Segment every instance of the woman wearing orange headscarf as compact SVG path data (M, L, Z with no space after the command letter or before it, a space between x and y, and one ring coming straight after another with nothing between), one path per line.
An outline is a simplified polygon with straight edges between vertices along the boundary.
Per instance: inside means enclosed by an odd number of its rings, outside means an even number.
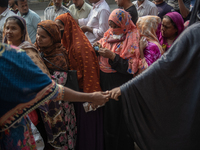
M133 78L133 76L138 70L140 63L139 38L139 34L136 27L133 23L129 14L125 11L121 9L115 9L110 15L109 20L109 24L110 28L105 32L104 36L101 40L94 44L94 47L100 45L98 52L100 56L99 57L100 70L101 70L100 76L101 86L103 91L110 90L115 87L119 86ZM105 105L104 112L104 125L105 149L108 150L134 149L134 141L130 136L124 121L123 115L123 111L121 107L121 101L117 102L111 98Z
M75 149L77 127L76 126L76 120L74 108L73 104L68 102L61 101L59 102L51 102L44 107L41 112L47 135L48 142L55 148L73 150ZM51 77L56 83L60 84L65 85L67 78L67 73L62 70L68 70L68 66L67 51L61 43L61 38L60 31L57 25L53 21L49 20L46 20L38 23L37 28L36 43L35 44L41 55L51 75ZM40 132L43 131L40 125ZM48 147L48 150L53 149ZM45 145L49 146L46 142Z
M101 88L99 82L100 81L99 68L97 57L93 48L89 41L78 25L68 12L59 16L55 20L56 24L59 26L62 34L62 38L61 42L65 47L68 53L69 65L69 70L77 70L78 80L80 90L87 93L97 91L101 91ZM102 135L103 129L103 112L102 108L96 110L96 111L85 113L82 103L74 103L77 121L77 137L76 148L79 150L103 150L103 133Z

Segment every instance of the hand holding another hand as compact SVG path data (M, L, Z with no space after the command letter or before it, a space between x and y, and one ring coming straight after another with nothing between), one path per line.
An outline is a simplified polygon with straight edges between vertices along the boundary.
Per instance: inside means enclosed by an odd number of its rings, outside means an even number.
M91 104L93 106L103 105L104 104L108 101L109 101L109 99L110 95L108 91L104 92L95 92L91 94L93 94Z
M110 97L112 99L114 99L118 101L119 100L118 97L121 96L121 92L120 87L116 87L118 88L115 88L109 91Z

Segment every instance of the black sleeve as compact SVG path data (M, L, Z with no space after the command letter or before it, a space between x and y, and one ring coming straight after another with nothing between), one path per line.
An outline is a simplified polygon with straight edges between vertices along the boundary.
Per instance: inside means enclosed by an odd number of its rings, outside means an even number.
M126 59L121 58L117 53L116 56L114 60L115 61L113 61L109 59L109 64L110 64L112 69L114 69L118 72L124 74L130 74L127 72L128 68L128 60Z

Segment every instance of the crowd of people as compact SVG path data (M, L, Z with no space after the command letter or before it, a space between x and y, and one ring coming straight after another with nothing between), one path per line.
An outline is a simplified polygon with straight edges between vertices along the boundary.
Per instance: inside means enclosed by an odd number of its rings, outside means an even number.
M89 0L90 4L82 0L68 0L52 0L44 11L44 21L39 15L29 8L27 0L2 0L0 4L0 87L1 91L0 98L0 150L42 149L47 150L134 150L137 144L141 150L178 150L197 150L200 134L198 129L200 122L198 117L200 113L199 90L198 78L200 74L198 65L200 45L198 40L200 35L200 1L196 0L143 0L114 0L119 7L111 11L106 0ZM65 86L69 78L68 73L69 69L77 71L78 92ZM35 128L40 137L40 142L34 134ZM86 111L86 107L91 111Z

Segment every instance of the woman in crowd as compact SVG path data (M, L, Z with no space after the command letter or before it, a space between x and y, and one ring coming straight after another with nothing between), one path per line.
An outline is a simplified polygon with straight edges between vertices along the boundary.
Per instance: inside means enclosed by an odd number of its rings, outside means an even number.
M31 45L31 41L29 38L28 33L26 28L26 24L25 20L21 17L17 16L12 16L8 18L7 17L6 23L5 21L3 35L4 43L5 43L16 46L20 48L21 48L26 51L27 55L31 57L32 61L45 73L50 77L49 71L48 70L45 65L42 61L40 56L39 55L37 48L32 44Z
M140 34L140 56L142 60L143 65L144 65L140 70L140 72L146 69L147 68L154 62L159 58L161 57L161 56L164 52L160 44L156 35L156 33L159 23L160 25L161 20L159 17L155 16L143 16L145 17L140 17L136 25L138 30Z
M40 52L44 62L48 69L51 75L51 78L57 83L62 84L60 85L65 85L67 78L67 73L63 71L68 69L68 65L67 52L66 50L61 43L61 38L60 31L58 27L54 22L50 20L39 22L38 25L36 37L36 42L35 44L37 48ZM75 149L76 137L77 128L76 127L76 120L74 108L73 104L71 103L61 101L60 104L54 103L49 104L49 110L48 114L44 113L42 113L43 120L45 125L45 128L52 128L51 132L47 131L47 135L48 141L52 146L56 148L69 149ZM50 117L47 121L46 117L50 116L54 119L53 121ZM51 122L52 126L48 126L48 122ZM58 118L58 117L60 113L62 117ZM51 113L53 109L54 110L52 115ZM57 119L57 122L54 120Z
M199 88L200 80L198 80L200 73L199 64L200 66L200 45L199 41L200 35L200 23L197 22L186 29L177 39L167 52L158 60L141 74L127 83L110 91L111 97L115 99L120 95L122 96L122 108L125 110L124 115L129 130L139 146L143 150L155 149L158 150L178 150L176 149L185 150L195 150L199 148L200 134L199 128L200 124L199 115L200 117L200 90ZM200 1L196 1L196 4L194 10L196 14L193 13L190 21L195 22L200 20L198 13L200 10Z
M179 13L175 12L169 12L171 13L167 13L163 18L160 32L158 36L159 41L161 46L162 46L164 51L167 51L173 43L182 32L184 29L184 21L182 17Z
M110 28L105 32L104 36L101 40L94 44L94 47L100 45L98 52L100 56L99 57L100 70L101 70L100 76L101 86L103 91L110 90L115 87L119 86L133 78L133 76L138 70L140 62L139 39L140 39L138 31L136 27L131 20L130 14L121 9L116 9L109 15L109 24ZM104 107L104 125L105 149L107 150L116 149L114 150L129 149L134 149L134 140L130 137L129 133L125 124L124 117L122 116L123 112L121 108L121 102L117 102L111 99Z
M87 93L97 91L102 91L99 82L100 78L99 71L99 66L97 58L95 52L92 47L89 41L78 25L69 13L66 13L59 16L55 19L56 24L58 25L60 29L62 34L62 38L61 42L65 47L68 53L69 65L69 70L77 70L78 81L80 90ZM77 141L76 148L79 150L103 150L103 112L102 108L96 110L91 112L86 113L83 107L83 103L74 103L77 120Z
M17 46L20 48L21 48L26 51L27 54L38 67L46 74L50 77L50 74L46 66L43 62L36 47L33 45L29 39L27 30L26 29L26 24L25 20L21 17L17 16L13 16L8 18L7 19L4 26L4 43L7 43L11 45ZM44 127L42 130L40 129L43 125L43 123L41 119L39 110L37 109L34 110L28 114L30 118L30 119L33 123L40 131L44 131ZM47 134L42 134L45 144L46 142L46 137L43 136ZM49 149L48 146L50 147L49 143L48 145L47 143L45 148ZM59 102L54 102L57 103Z
M14 150L29 149L36 150L36 146L35 143L30 126L30 122L27 114L33 110L41 105L45 105L44 101L45 102L50 101L57 101L61 100L70 101L85 101L92 102L96 105L101 105L107 101L106 98L110 95L104 95L100 92L97 92L88 94L76 92L57 84L53 81L45 74L39 69L25 52L25 51L12 46L0 44L0 73L1 77L0 82L0 87L1 91L0 98L1 105L0 106L0 149L5 150L16 149Z
M69 114L62 114L64 119L71 119L70 123L73 123L72 124L70 129L68 124L69 122L62 123L63 121L62 116L59 114L64 112L62 111L66 110L64 108L61 112L59 102L54 102L52 101L48 103L47 102L45 106L40 108L39 112L36 108L37 113L34 111L29 114L31 120L35 124L39 131L40 131L45 143L45 149L52 149L52 145L56 147L58 147L62 145L68 146L71 148L74 147L75 143L75 139L69 138L68 139L71 144L70 145L66 144L68 140L63 140L64 139L66 139L66 135L60 133L65 133L66 127L68 127L68 129L72 134L67 134L69 135L73 135L73 137L75 133L74 133L70 130L74 128L75 132L76 132L75 121L71 118L74 118L70 114L70 113L74 114L73 105L68 105L68 102L62 103L61 102L62 108L68 106L69 106L69 110L71 110ZM26 37L28 37L26 29L26 24L24 19L20 17L14 16L13 17L9 17L6 21L4 29L4 35L5 33L4 42L6 43L17 46L25 50L26 52L38 67L45 73L50 77L50 75L49 71L46 67L46 66L41 59L39 55L39 53L36 47L28 42L28 38ZM43 115L43 120L45 120L43 124L43 122L41 116L40 117L40 111L41 111ZM61 65L67 61L64 59L64 62L61 62L62 59L60 58L59 57ZM42 110L53 110L55 111L50 111L47 113ZM47 142L47 137L50 142L52 144L50 146ZM59 38L59 31L58 29L56 34ZM47 122L47 121L50 122L50 127ZM37 117L39 117L39 121L37 121ZM34 122L34 118L36 118L36 122ZM51 118L54 118L54 121L51 120ZM61 85L63 83L57 82ZM61 138L62 142L59 142ZM46 128L44 128L44 124L45 125ZM52 143L57 143L56 145ZM54 47L52 46L52 48L56 48ZM66 63L65 66L66 67L67 67ZM64 51L66 51L65 48ZM68 68L63 68L66 69ZM44 130L47 129L46 131Z

